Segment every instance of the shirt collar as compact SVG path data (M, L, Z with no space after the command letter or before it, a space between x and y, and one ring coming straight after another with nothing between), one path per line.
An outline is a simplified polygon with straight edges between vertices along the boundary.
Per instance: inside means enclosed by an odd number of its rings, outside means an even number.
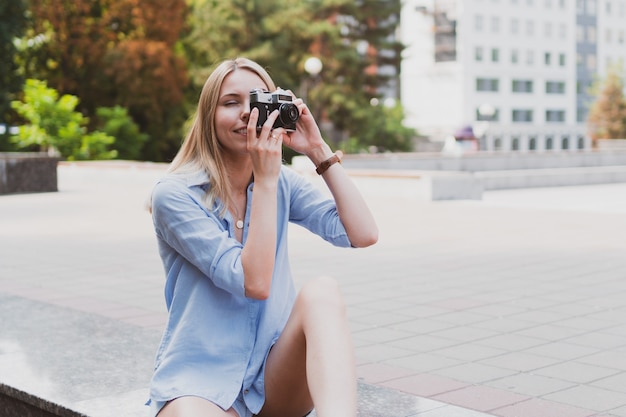
M208 185L210 182L209 178L207 174L204 170L199 170L188 174L186 181L188 187Z

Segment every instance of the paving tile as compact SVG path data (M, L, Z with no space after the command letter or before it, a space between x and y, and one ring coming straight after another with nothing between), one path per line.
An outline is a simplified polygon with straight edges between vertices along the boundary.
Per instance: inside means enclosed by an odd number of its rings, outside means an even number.
M464 362L472 362L494 357L507 353L507 351L501 349L497 349L472 343L463 343L454 346L441 348L436 351L436 354L460 360Z
M404 368L400 368L378 363L369 363L357 366L356 370L358 378L370 383L379 383L395 379L406 377L415 374L415 371L408 370Z
M446 406L426 411L415 415L417 417L491 417L493 414L489 414L454 406Z
M531 337L543 339L552 342L561 340L586 333L587 331L571 327L563 326L559 324L550 323L519 330L518 334Z
M451 366L433 371L433 373L469 383L482 383L496 379L498 379L516 374L516 371L501 368L478 363L461 363L455 366Z
M601 332L590 332L580 335L565 339L564 340L569 343L592 347L600 349L613 349L626 346L626 336L619 336Z
M566 405L565 404L542 400L533 398L533 399L497 409L492 411L492 414L503 417L533 417L537 416L562 417L587 417L596 416L596 412Z
M553 365L562 361L555 359L537 355L521 352L514 352L482 360L479 362L488 365L521 372L533 370Z
M465 343L486 339L493 336L499 335L501 333L491 330L470 326L459 326L431 333L432 335L456 340Z
M530 373L521 373L486 382L485 384L492 387L534 397L540 397L550 393L560 391L575 386L577 384L559 379L547 377Z
M424 352L437 351L440 349L452 346L459 345L459 341L457 340L429 335L420 335L418 336L402 339L390 342L389 345L414 352Z
M615 416L616 417L626 417L626 406L624 407L620 407L613 409L608 412L611 414L606 414L607 417L611 417ZM599 417L603 417L606 415L604 414L597 416Z
M395 379L384 382L380 385L399 390L408 393L424 397L431 397L436 395L466 387L468 384L449 378L431 374L418 374L410 376Z
M512 405L529 399L528 396L521 395L498 389L482 386L470 386L458 390L442 394L432 397L433 399L460 406L479 411L488 411Z
M384 343L392 341L397 340L405 339L413 335L412 333L404 332L396 330L386 327L375 327L377 328L368 329L360 331L355 333L355 337L363 340L368 341L375 343Z
M594 381L590 384L597 387L619 392L626 393L626 371L618 374L605 378Z
M483 339L476 341L476 344L484 345L485 346L507 350L511 351L522 350L547 343L543 340L538 338L525 336L520 334L513 333L511 334L499 335Z
M546 367L535 371L536 374L560 379L581 384L589 383L593 381L614 375L620 372L619 370L596 366L586 364L578 362L565 362L555 365Z
M626 406L626 394L590 386L580 385L575 387L558 392L546 395L545 399L573 405L582 408L593 410L600 412L608 411L617 408Z
M389 365L402 367L420 372L428 372L439 369L457 365L462 362L453 359L427 353L420 354L395 358L384 360L383 362Z
M626 352L616 351L607 351L581 357L577 360L578 362L615 369L626 371Z
M600 352L599 350L594 348L582 346L561 341L558 341L528 348L524 352L541 355L566 361L571 360Z

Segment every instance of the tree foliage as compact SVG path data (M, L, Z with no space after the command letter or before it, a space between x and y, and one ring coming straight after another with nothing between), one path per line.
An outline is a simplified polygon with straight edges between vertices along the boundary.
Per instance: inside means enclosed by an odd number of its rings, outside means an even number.
M29 63L27 76L46 80L61 93L80 96L80 110L92 119L98 107L120 105L127 108L131 116L150 137L145 157L152 159L162 159L174 142L178 143L179 132L178 127L184 119L180 110L187 81L184 58L176 52L176 44L184 27L187 7L184 0L30 0L30 9L32 16L30 36L45 35L48 40L42 48L25 51L23 61Z
M26 8L23 0L0 1L0 58L2 62L0 64L0 124L8 124L11 120L9 116L10 103L13 99L15 94L21 91L23 81L19 75L17 65L14 59L17 51L14 41L15 38L21 37L26 26Z
M190 32L183 42L189 62L193 85L197 88L203 84L213 65L221 60L245 55L265 66L279 86L293 90L296 94L307 97L308 104L319 120L328 120L340 134L335 142L347 137L359 137L363 132L363 119L382 116L368 104L399 70L401 44L393 39L401 3L396 0L315 0L296 2L285 0L193 0L190 15ZM323 63L323 71L314 80L305 72L304 63L311 56L319 57ZM385 66L394 70L386 73L378 70ZM391 142L386 148L393 149ZM363 117L363 112L371 114Z
M133 160L141 159L141 152L142 146L148 138L147 134L141 132L138 126L129 115L126 108L118 106L112 107L101 107L97 109L98 129L110 136L115 138L115 147L118 159Z
M25 83L23 101L13 101L12 106L20 116L27 120L28 124L21 126L15 140L19 147L29 147L35 145L43 151L56 151L69 160L100 159L112 159L118 154L109 147L114 144L115 138L98 131L88 134L86 126L88 119L75 110L79 102L77 96L67 95L59 96L57 91L47 86L45 82L29 79Z
M606 79L595 87L598 91L597 97L591 106L588 118L588 123L592 139L626 139L626 98L624 94L624 88L623 73L617 68L612 68L607 74Z

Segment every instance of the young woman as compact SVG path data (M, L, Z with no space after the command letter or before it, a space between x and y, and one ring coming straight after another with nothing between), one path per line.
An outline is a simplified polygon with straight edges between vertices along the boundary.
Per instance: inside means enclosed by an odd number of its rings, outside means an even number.
M226 61L217 66L204 85L193 124L167 175L153 188L152 212L160 253L166 273L165 295L169 318L157 355L150 393L151 414L163 417L237 416L286 417L303 417L315 407L318 417L356 417L356 381L351 340L343 303L337 283L329 278L320 278L306 283L296 296L289 265L287 249L288 222L299 224L337 246L365 247L374 244L378 237L376 224L362 197L342 168L339 159L324 141L310 111L301 99L293 99L300 114L294 133L272 127L277 116L277 110L269 115L261 130L257 131L258 109L250 111L249 94L255 87L274 92L275 85L265 70L250 60L240 58ZM282 144L312 159L334 197L329 198L289 168L282 165Z

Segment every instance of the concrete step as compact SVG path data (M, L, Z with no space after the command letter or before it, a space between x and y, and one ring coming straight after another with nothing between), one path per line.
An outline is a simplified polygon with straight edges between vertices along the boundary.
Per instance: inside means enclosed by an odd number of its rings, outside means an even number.
M154 355L160 338L160 331L131 325L100 316L24 298L0 293L0 404L0 416L7 417L121 417L146 417L149 409L144 404L148 397L148 386L151 375ZM359 417L381 417L385 416L404 417L415 415L420 405L417 397L389 389L358 382ZM433 406L445 406L430 400L426 400Z

